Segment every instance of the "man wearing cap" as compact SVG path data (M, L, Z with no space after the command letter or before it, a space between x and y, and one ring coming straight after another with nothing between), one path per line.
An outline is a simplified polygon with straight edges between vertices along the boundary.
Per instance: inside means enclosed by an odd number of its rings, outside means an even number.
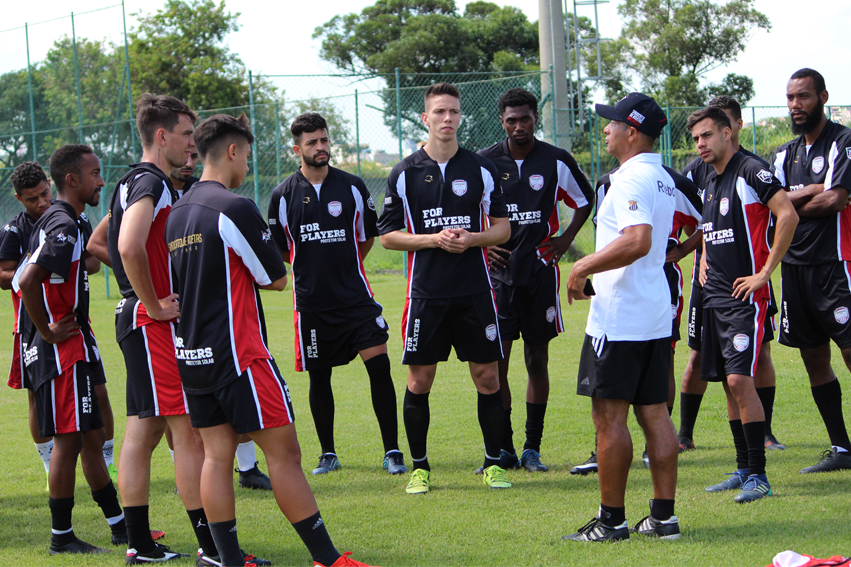
M577 382L577 394L592 397L592 414L598 438L597 456L601 499L599 514L575 533L563 538L575 541L617 541L629 538L630 532L665 539L680 538L678 519L674 514L678 448L676 434L667 410L671 326L670 293L663 269L675 208L675 182L662 165L661 156L651 152L668 119L654 99L639 93L631 93L614 106L596 105L597 114L612 121L605 128L607 150L621 165L611 176L611 185L597 213L596 252L576 262L568 279L568 301L591 299ZM654 490L649 514L630 530L625 515L625 490L634 447L625 421L631 404L646 437ZM594 273L595 296L586 278Z

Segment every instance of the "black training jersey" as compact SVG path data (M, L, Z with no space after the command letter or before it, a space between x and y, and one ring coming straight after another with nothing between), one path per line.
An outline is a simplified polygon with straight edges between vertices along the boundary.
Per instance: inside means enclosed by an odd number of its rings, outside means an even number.
M202 181L195 184L174 207L166 224L165 235L168 245L170 263L177 283L181 313L175 339L175 353L185 392L202 395L221 388L241 376L254 360L273 358L267 349L264 317L257 285L267 285L285 276L286 272L281 253L255 204L247 198L232 193L216 181Z
M477 153L493 161L497 169L511 224L511 238L501 248L512 251L508 267L491 271L491 277L510 285L525 285L537 280L537 271L545 268L547 260L539 255L537 247L559 231L558 201L563 201L569 208L576 209L592 204L594 193L592 187L573 157L565 150L535 139L533 149L524 160L516 160L511 156L507 139Z
M187 181L184 182L183 188L179 190L175 189L175 192L179 200L196 182L200 181L200 178L194 176L190 176Z
M734 282L737 278L750 276L757 273L764 266L770 252L768 232L771 213L766 205L775 194L782 189L782 185L761 162L737 152L730 160L722 174L709 176L704 195L703 237L708 266L707 281L703 288L704 307L719 308L741 306L743 301L732 296ZM767 284L755 292L749 299L750 303L760 300L769 300L770 289Z
M772 171L787 191L794 191L812 184L824 184L825 191L838 187L851 191L851 129L828 120L820 136L809 149L803 136L785 144L778 149L774 159ZM851 209L845 207L841 212L822 217L800 217L792 242L783 261L790 264L807 265L851 260Z
M294 307L298 311L322 311L340 308L369 301L373 294L368 282L358 244L378 235L375 205L364 183L360 178L330 166L327 175L318 192L299 170L287 178L273 191L268 209L269 225L276 243L288 256L292 266Z
M483 232L489 227L488 216L499 218L507 217L507 211L496 168L490 160L463 148L459 148L457 153L445 164L445 172L422 148L393 167L388 181L384 203L378 227L380 234L405 229L414 234L436 234L448 228L461 228L471 232ZM491 289L486 249L472 246L459 255L437 248L408 252L408 298L450 298L476 294Z
M21 261L29 251L29 243L36 220L24 210L7 223L0 232L0 260L14 261L18 264L17 277L21 268ZM20 333L21 316L23 309L23 305L14 278L11 293L13 309L13 332Z

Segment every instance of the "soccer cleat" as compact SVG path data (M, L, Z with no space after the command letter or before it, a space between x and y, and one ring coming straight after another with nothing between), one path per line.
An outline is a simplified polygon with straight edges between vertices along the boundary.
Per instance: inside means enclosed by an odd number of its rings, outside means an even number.
M686 437L679 437L679 453L683 453L690 450L694 450L695 446L693 440Z
M519 460L518 459L516 453L511 453L505 450L500 449L499 467L505 470L508 470L520 468Z
M536 451L532 449L524 449L520 461L520 466L530 472L548 472L548 467L542 463L540 459L541 455Z
M492 489L504 489L511 488L512 484L508 480L505 473L506 471L497 465L493 465L485 469L483 475L483 483L487 485Z
M196 558L196 567L223 567L219 556L208 556L204 554L203 549L199 549ZM245 567L253 566L262 567L272 566L272 562L268 560L258 558L251 554L247 554L242 550L239 551L243 554L245 561Z
M234 470L239 473L238 485L243 488L267 490L272 490L272 486L269 477L260 470L256 461L254 465L251 469L246 471Z
M49 479L49 473L50 472L46 471L46 479L45 492L48 492L48 494L50 490Z
M743 485L745 481L745 476L738 471L731 473L724 473L731 478L729 478L720 483L708 487L704 490L711 493L723 491L740 489Z
M155 544L153 551L141 553L131 548L127 550L125 560L126 564L131 565L136 565L148 563L153 563L164 562L189 557L190 555L170 551L169 547L162 544Z
M669 540L679 539L681 535L677 516L675 515L666 520L659 520L650 515L648 515L638 523L630 530L631 532L650 537L656 537L660 539Z
M803 469L798 472L802 474L837 471L838 470L851 470L851 453L845 452L839 452L835 447L822 452L820 460L817 464Z
M117 469L114 463L110 463L107 467L108 473L111 480L115 483L117 483Z
M129 542L128 536L126 530L120 534L112 534L111 541L112 545L123 545ZM165 532L161 530L150 530L152 540L155 541L164 537L165 536Z
M650 461L649 456L646 449L645 449L642 454L642 460L644 464L645 467L649 469L650 467Z
M770 450L785 450L786 446L778 441L773 434L766 434L764 443L765 449Z
M49 549L49 555L66 554L95 554L110 553L111 551L85 542L74 536L72 540L65 544L61 545L54 545L52 540Z
M339 558L331 565L327 567L376 567L378 566L371 566L361 562L354 560L349 557L353 552L344 552L344 554ZM324 565L316 561L314 563L314 567L325 567Z
M430 490L430 471L423 469L415 469L409 482L407 485L405 490L407 494L427 494Z
M612 542L630 539L628 522L624 521L621 525L614 527L606 526L599 517L595 517L590 521L579 529L576 533L563 536L562 539L571 541L586 542Z
M320 456L317 467L312 472L313 475L325 474L340 469L341 465L336 455L331 453L327 453Z
M734 502L740 503L751 502L773 494L769 483L761 480L755 476L750 476L744 484L741 490L734 498Z
M388 471L389 474L393 475L402 474L408 472L408 469L404 462L403 454L399 451L391 451L384 456L383 463L383 468Z
M584 463L574 466L569 472L573 475L586 475L590 473L595 473L598 471L597 456L595 450L588 459Z

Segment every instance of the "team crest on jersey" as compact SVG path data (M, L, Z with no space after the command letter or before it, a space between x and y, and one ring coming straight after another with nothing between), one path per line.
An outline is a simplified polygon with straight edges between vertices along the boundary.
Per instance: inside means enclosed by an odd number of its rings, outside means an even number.
M267 229L261 233L262 240L265 242L270 241L272 236L271 235L271 229Z
M463 196L467 191L467 182L464 180L456 180L452 182L452 189L455 194L459 196Z
M497 328L495 324L489 324L485 330L487 339L490 341L495 341L497 334Z
M757 177L762 181L765 183L771 183L772 179L772 175L770 171L763 169L757 173Z
M337 217L342 213L342 204L338 201L333 201L328 204L328 211L332 216Z
M838 308L834 311L834 315L835 319L838 323L843 324L847 323L849 319L849 312L848 308L843 306Z
M543 188L544 184L544 179L542 175L536 175L538 174L530 176L529 181L530 185L533 190L538 191Z
M812 160L812 169L814 173L818 174L823 170L825 161L823 156L819 156Z
M729 201L727 197L721 199L720 204L720 213L725 217L729 210Z
M636 201L631 200L629 201L628 202L629 207L628 205L629 210L634 211L638 210L638 205Z
M851 147L847 147L846 150L846 154L849 160L850 158L851 160Z
M733 339L733 345L735 349L739 352L744 352L748 348L749 344L749 337L744 334L736 334Z
M554 321L556 315L556 311L554 306L552 306L547 309L546 314L546 320L550 323Z
M83 221L88 222L89 220L84 211L83 213L81 213L79 218Z
M386 324L385 320L382 315L379 315L375 320L376 324L381 328L384 329L386 328Z
M367 205L370 210L375 211L376 209L375 204L371 196L370 196L367 201Z

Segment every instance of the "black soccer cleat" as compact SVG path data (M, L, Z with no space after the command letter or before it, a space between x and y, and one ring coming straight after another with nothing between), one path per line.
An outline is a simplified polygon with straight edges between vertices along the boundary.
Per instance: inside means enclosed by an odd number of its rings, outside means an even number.
M820 460L817 464L803 469L798 472L802 474L837 471L840 470L851 470L851 453L847 452L839 452L835 447L822 452Z
M666 520L659 520L650 515L648 515L635 525L630 531L645 536L668 540L680 539L681 535L677 516L672 516Z
M49 549L49 555L66 554L95 554L110 553L111 551L88 543L81 540L73 535L73 539L64 544L56 545L52 540Z
M171 551L169 547L165 545L155 543L154 549L149 552L139 552L131 548L126 551L125 563L129 565L138 565L150 563L158 563L170 561L183 558L190 557L190 555Z
M686 437L679 437L678 446L679 444L679 453L683 453L690 450L694 450L695 446L693 440Z
M219 556L208 556L204 554L203 549L199 549L196 558L196 567L223 567ZM259 567L265 567L273 565L271 561L255 557L253 554L246 554L243 550L239 549L245 560L245 566L252 565Z
M785 450L786 446L777 440L777 438L772 434L766 434L764 440L764 445L765 449L770 450Z
M598 471L597 458L596 451L594 451L588 459L584 463L574 466L569 472L573 475L586 475L591 473L595 473Z
M607 526L599 517L595 517L590 521L579 529L576 533L563 536L562 539L571 541L588 542L614 542L629 539L629 528L628 524L625 520L621 525L614 527Z
M238 485L243 488L267 490L272 490L272 486L269 477L260 470L256 461L254 467L246 471L239 471L239 468L234 471L239 473Z

